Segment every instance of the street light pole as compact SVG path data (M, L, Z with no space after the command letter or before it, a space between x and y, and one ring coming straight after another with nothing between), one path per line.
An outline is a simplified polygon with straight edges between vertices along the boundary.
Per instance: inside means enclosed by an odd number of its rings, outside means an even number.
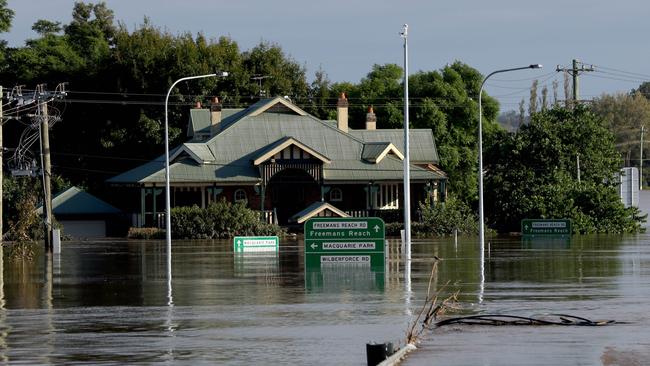
M483 168L482 145L482 96L483 88L488 78L495 74L527 69L537 69L543 66L539 64L532 64L528 66L505 69L495 71L487 75L483 80L481 84L478 98L479 114L478 139L479 167L479 233L481 264L484 260L485 237L484 228L485 224L484 213L483 181Z
M165 146L165 191L166 205L165 209L166 223L166 234L167 254L168 268L171 268L171 229L170 190L170 178L169 155L168 111L168 99L174 87L180 82L189 80L213 77L224 77L229 76L227 72L216 73L187 77L176 80L170 87L167 93L165 101L165 140L164 138Z
M404 209L404 228L405 262L411 262L411 229L410 206L410 152L409 129L409 103L408 78L409 74L408 67L408 25L404 23L403 30L400 34L404 41L404 150L403 173L404 201L403 205Z

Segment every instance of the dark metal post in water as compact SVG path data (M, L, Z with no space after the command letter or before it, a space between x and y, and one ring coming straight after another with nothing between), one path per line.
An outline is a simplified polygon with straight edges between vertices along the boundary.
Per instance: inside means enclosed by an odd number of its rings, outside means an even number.
M389 342L379 344L373 343L366 343L367 363L368 366L375 366L385 360L394 353L393 344Z

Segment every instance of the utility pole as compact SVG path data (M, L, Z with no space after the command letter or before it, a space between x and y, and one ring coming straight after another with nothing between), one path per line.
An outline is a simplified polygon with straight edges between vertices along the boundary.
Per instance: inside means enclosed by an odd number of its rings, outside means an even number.
M573 106L577 105L579 101L579 84L578 77L581 73L586 72L590 72L594 71L593 65L587 67L578 60L573 58L572 63L572 68L569 69L560 67L560 65L557 66L556 71L559 72L565 72L569 73L572 77L572 84L573 88L572 92Z
M51 165L49 139L49 133L48 112L47 99L44 95L42 88L39 97L39 104L38 104L41 123L40 127L41 131L41 147L43 176L44 194L43 207L45 215L45 234L44 241L46 251L52 251L52 208L51 185Z
M581 181L581 175L580 162L580 158L579 154L576 154L577 164L577 179L579 184Z
M640 186L639 190L643 190L643 153L644 133L644 127L642 124L641 128L640 149L639 170L639 180Z

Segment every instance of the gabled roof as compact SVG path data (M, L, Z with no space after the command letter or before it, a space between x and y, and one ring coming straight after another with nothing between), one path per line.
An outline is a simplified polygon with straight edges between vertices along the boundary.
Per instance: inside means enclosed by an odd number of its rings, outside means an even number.
M349 215L332 205L326 202L315 202L310 205L304 209L292 216L289 220L296 223L301 224L307 220L313 217L317 216L340 217L349 217Z
M414 163L439 163L439 158L431 129L409 129L410 161ZM376 130L350 130L349 133L353 136L367 143L372 142L392 142L402 153L404 145L404 130L400 129L378 129Z
M373 142L371 143L365 143L362 154L362 159L372 163L379 163L388 153L392 153L396 156L401 160L405 159L402 154L392 143L388 142Z
M347 133L342 131L331 121L323 121L307 113L283 98L262 99L245 109L236 111L222 110L222 120L220 132L206 141L194 140L171 150L171 155L176 158L170 169L171 182L196 182L257 184L261 182L260 169L254 164L259 164L288 146L295 145L323 162L323 178L325 182L340 181L351 182L363 180L386 181L402 180L403 172L402 162L403 130L351 130ZM411 179L418 180L445 179L444 175L429 169L422 169L416 165L437 164L438 158L431 130L411 129ZM108 183L127 184L164 183L164 154L155 160L110 179Z
M249 116L256 116L264 112L273 108L276 108L276 112L282 111L285 112L293 113L304 116L308 114L301 109L291 103L284 98L277 97L270 100L262 100L262 103L258 103L254 104L256 106L255 110L250 113Z
M270 144L267 148L263 149L259 156L252 163L257 166L266 161L281 151L290 146L293 145L310 154L310 155L326 164L332 163L330 159L313 149L297 140L292 137L284 137L274 143Z
M206 144L196 143L185 143L178 149L174 152L170 154L170 162L175 160L184 153L188 154L188 155L198 163L203 163L212 162L216 160L209 148Z
M52 212L56 215L79 215L84 214L88 215L97 214L117 214L122 212L120 210L98 198L83 191L76 187L71 187L65 191L61 192L54 197L52 201ZM41 205L37 210L38 213L42 213L43 209Z

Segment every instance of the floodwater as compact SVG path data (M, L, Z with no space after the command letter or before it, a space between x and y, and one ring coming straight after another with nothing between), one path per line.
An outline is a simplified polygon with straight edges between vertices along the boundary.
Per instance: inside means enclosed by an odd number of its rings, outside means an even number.
M616 320L627 323L600 327L450 326L427 331L419 348L404 363L408 365L640 365L650 358L650 235L644 234L629 236L589 236L566 239L522 240L518 237L492 239L486 258L485 273L481 276L476 238L414 240L411 276L405 276L397 241L389 240L389 259L384 273L361 265L327 265L317 270L305 271L302 239L282 239L279 254L257 253L233 254L232 241L174 241L170 283L164 241L113 241L64 243L62 255L44 255L39 249L31 261L11 257L11 247L3 247L0 260L0 363L47 364L228 364L365 365L365 346L368 341L403 343L407 326L422 304L429 281L434 255L442 259L432 279L432 288L447 287L443 294L459 290L463 314L503 314L529 316L547 313L564 313L588 318Z

